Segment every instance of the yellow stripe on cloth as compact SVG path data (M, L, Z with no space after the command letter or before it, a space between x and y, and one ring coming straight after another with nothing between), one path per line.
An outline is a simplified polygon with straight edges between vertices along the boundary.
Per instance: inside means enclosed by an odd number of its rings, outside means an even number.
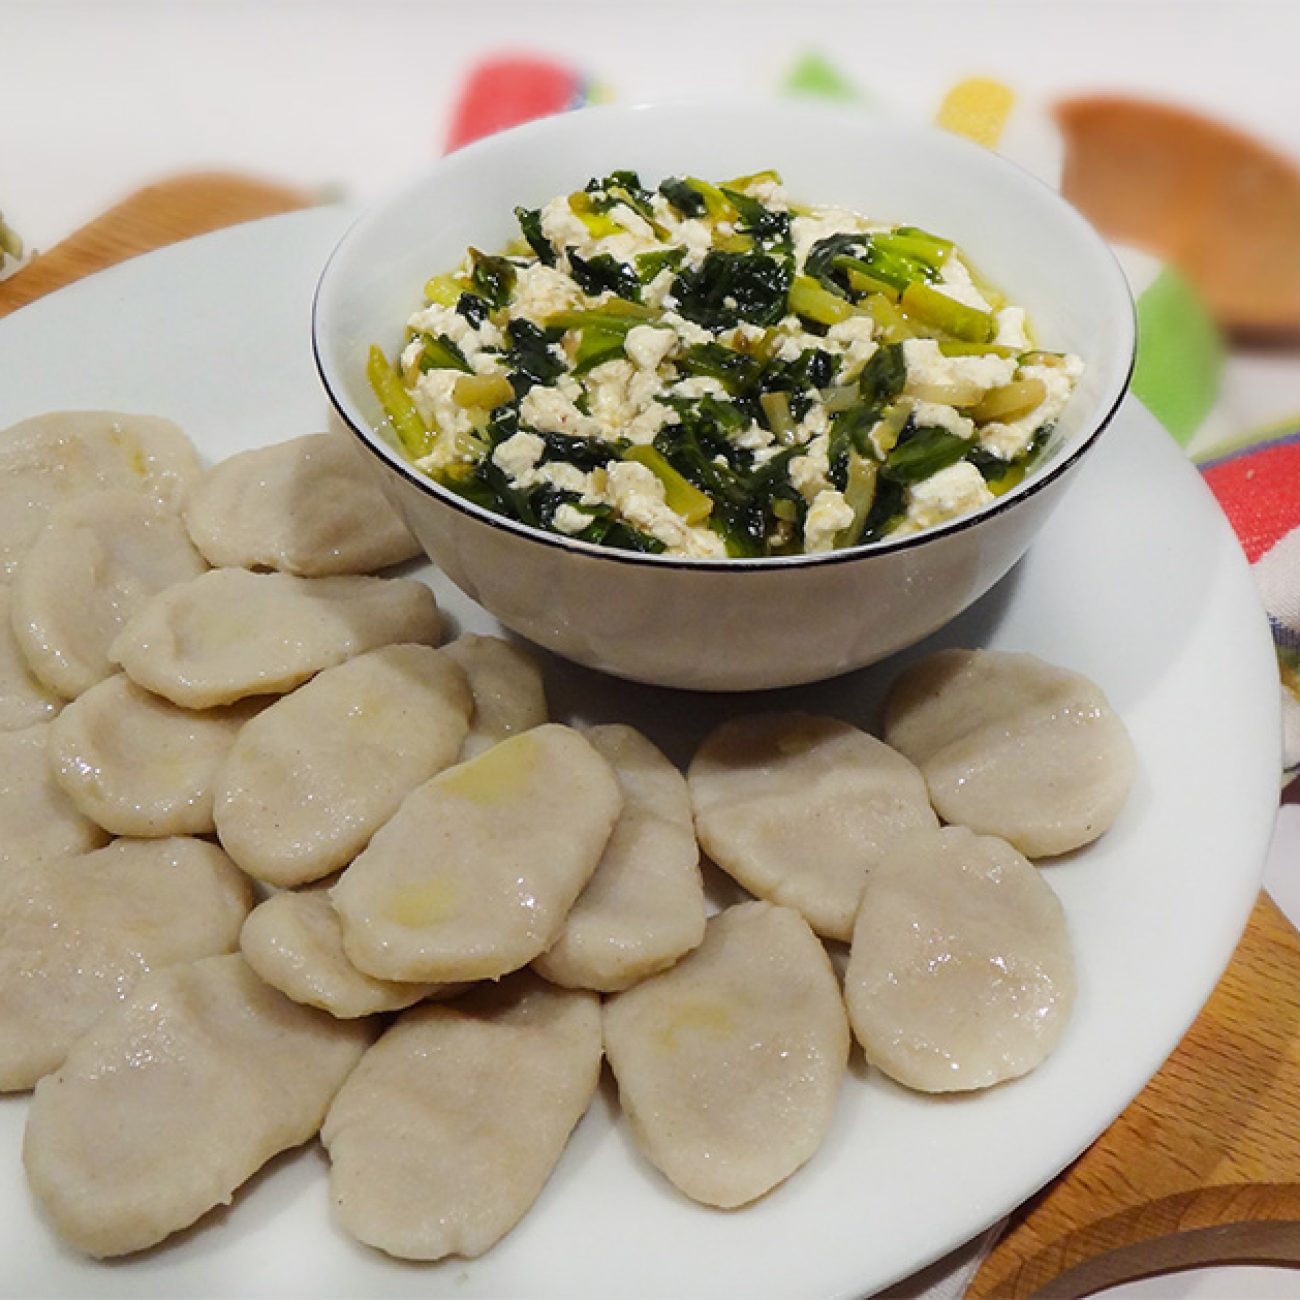
M967 137L988 148L997 147L1015 103L1015 93L1001 81L985 77L972 77L962 80L949 90L940 107L936 120L939 126Z

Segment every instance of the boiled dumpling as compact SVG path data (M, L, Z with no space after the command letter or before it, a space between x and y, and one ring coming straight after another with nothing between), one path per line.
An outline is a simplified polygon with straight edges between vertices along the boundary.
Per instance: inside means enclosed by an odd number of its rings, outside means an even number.
M700 842L708 856L753 894L799 910L821 936L848 940L865 876L895 837L907 830L938 825L921 775L906 759L875 738L843 721L798 713L773 713L731 719L706 738L689 767L688 777Z
M618 784L606 761L575 730L549 723L499 743L477 758L452 768L417 788L340 878L331 895L343 921L344 947L352 963L383 979L438 982L497 978L530 962L554 942L570 908L596 868L622 805Z
M204 573L208 566L191 544L177 513L142 493L123 490L93 494L51 510L47 523L19 565L14 578L12 616L15 634L30 668L41 681L71 700L114 672L108 649L127 621L161 590Z
M214 569L188 582L175 585L160 593L126 625L110 652L134 681L184 707L202 709L254 695L286 692L322 670L377 646L401 642L438 643L443 623L430 587L413 580L357 576L306 578L277 573L259 574L240 569Z
M49 754L56 781L81 813L115 835L146 837L213 833L213 794L216 777L241 727L264 705L262 701L250 700L202 711L184 709L141 688L119 673L95 686L69 705L50 727Z
M420 547L382 491L348 433L315 433L239 453L210 468L193 488L185 507L185 521L196 546L213 566L264 567L305 576L371 573L419 555Z
M23 1159L31 1189L59 1235L74 1247L95 1257L118 1256L150 1247L233 1198L234 1191L276 1154L313 1138L331 1101L373 1036L367 1022L344 1022L292 1002L257 978L237 954L177 965L145 975L124 1004L111 1010L73 1047L60 1071L38 1084L24 1134Z
M71 1044L109 1007L126 996L139 977L152 968L233 950L252 900L248 882L216 846L192 838L118 841L96 852L49 862L11 876L0 889L0 1091L27 1088L61 1063Z
M586 728L583 734L615 771L623 796L623 809L595 873L567 917L558 941L532 964L546 978L561 985L609 992L623 989L668 966L700 943L704 933L705 903L689 795L683 776L651 742L629 726L613 724Z
M457 760L473 705L463 674L456 664L428 645L408 644L382 647L324 671L294 692L275 702L240 732L219 775L214 816L221 843L244 870L269 883L286 888L330 875L349 863L394 812L410 790Z
M53 718L63 706L63 698L40 682L32 673L17 641L11 616L11 587L0 584L0 731L18 730Z
M462 759L473 758L498 741L548 722L548 711L541 671L535 659L517 644L497 637L464 634L443 647L443 653L458 663L465 672L474 700L474 716L461 753Z
M827 954L803 918L790 909L762 902L735 905L710 919L702 945L671 969L607 1000L604 1009L605 1047L634 1136L645 1155L685 1194L705 1204L730 1208L752 1202L800 1168L818 1149L828 1129L846 1067L850 1041L840 989Z
M1092 841L1112 825L1131 789L1136 760L1129 734L1099 688L1081 675L1049 664L1029 654L993 651L947 650L930 657L905 672L891 690L886 707L885 737L922 769L935 808L946 821L1006 839L1030 858L1059 854Z
M176 507L201 469L196 450L178 426L166 419L104 411L53 412L21 421L0 432L0 582L12 577L19 561L42 528L52 506L95 491L117 488L138 490Z
M477 1257L513 1228L536 1200L594 1094L599 1077L602 1048L599 999L592 993L557 989L523 971L496 985L474 990L453 1004L424 1006L404 1013L362 1060L332 1104L321 1134L330 1156L332 1196L342 1225L356 1238L402 1259L435 1260L450 1255Z
M1022 1075L1040 1063L1054 1047L1067 1023L1076 990L1071 949L1061 905L1040 872L1009 844L958 826L900 838L869 875L855 929L845 983L845 997L853 1030L870 1062L906 1086L932 1093L982 1088Z

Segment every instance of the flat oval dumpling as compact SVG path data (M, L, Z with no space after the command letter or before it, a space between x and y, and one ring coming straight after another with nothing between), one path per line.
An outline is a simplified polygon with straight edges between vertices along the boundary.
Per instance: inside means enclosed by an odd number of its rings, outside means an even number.
M257 906L245 920L239 946L250 966L260 977L294 1001L319 1008L338 1018L350 1019L403 1009L433 996L449 996L465 986L380 981L354 968L343 949L340 922L326 891L314 888L277 893Z
M109 838L100 826L80 812L55 781L48 755L48 744L52 723L39 723L20 730L0 733L0 869L0 880L12 870L100 848Z
M12 592L9 586L0 584L0 731L12 731L50 720L57 715L64 703L62 698L43 684L33 675L21 650L14 632L11 611Z
M1070 941L1059 900L1039 871L1006 842L958 826L906 836L895 843L868 878L852 942L844 992L852 1028L869 1062L908 1087L932 1093L984 1088L1030 1071L1051 1052L1068 1021L1076 989Z
M0 889L0 1090L25 1089L59 1066L73 1043L149 969L233 950L252 901L249 883L216 846L194 838L119 840L92 853L43 864L10 877Z
M623 808L596 871L568 915L557 941L533 962L534 970L556 984L605 992L619 991L670 965L699 944L704 934L706 910L689 794L682 774L652 743L631 727L612 724L584 729L583 734L615 771L623 796Z
M53 1227L71 1246L99 1259L149 1248L233 1198L234 1191L276 1154L310 1140L317 1132L331 1100L373 1036L367 1022L344 1022L293 1002L259 980L237 954L172 966L146 975L123 1004L106 1013L72 1049L60 1071L38 1083L24 1133L23 1158L30 1187Z
M254 877L283 888L330 876L352 860L396 810L409 791L455 762L466 734L473 702L460 667L428 645L407 644L382 647L325 670L294 692L276 701L240 732L218 777L214 816L219 839L236 863Z
M53 412L21 421L0 432L0 582L11 578L18 562L43 527L50 507L97 490L125 488L144 492L176 507L201 469L197 451L177 425L166 419L106 411Z
M418 581L359 576L311 578L233 569L215 569L159 593L131 620L116 639L110 653L136 683L185 707L202 709L254 695L285 693L320 671L368 650L397 642L438 643L443 625L431 588Z
M945 650L907 670L893 685L886 703L885 733L888 740L922 769L934 807L945 821L1004 838L1029 857L1053 856L1089 843L1109 828L1125 802L1133 781L1137 759L1128 732L1097 686L1079 674L1049 664L1029 654L994 651Z
M141 688L120 672L93 687L67 706L49 729L49 755L55 779L78 811L114 835L152 838L165 836L210 834L214 831L213 794L217 775L242 726L265 705L256 699L206 710L187 710Z
M352 963L371 975L392 980L443 982L496 978L529 963L555 941L570 908L596 868L619 813L622 799L613 771L582 736L566 726L547 724L497 744L475 759L452 768L415 789L333 887L332 898L342 920L345 949Z
M735 905L709 919L703 943L674 967L606 1000L603 1013L605 1048L632 1131L643 1154L687 1196L708 1205L730 1208L750 1203L796 1171L816 1152L827 1132L848 1060L850 1036L838 982L824 948L798 912L759 901Z
M92 494L51 510L46 524L18 566L13 583L12 625L24 657L39 680L68 699L73 699L115 671L108 649L123 626L158 592L206 572L207 564L192 546L176 511L141 493L121 490Z
M315 433L236 454L208 469L192 490L185 505L185 520L195 545L213 566L275 569L303 576L370 573L420 555L421 547L384 494L347 433Z
M499 741L547 722L549 717L541 669L533 656L516 644L499 637L463 634L443 647L443 653L459 664L466 674L475 705L470 731L465 740L461 755L462 761L474 757Z
M849 940L864 878L892 840L904 831L938 825L921 775L911 763L877 739L843 721L800 713L773 713L743 717L726 722L706 738L689 766L688 777L700 844L712 860L754 895L799 910L822 937Z
M553 988L525 971L495 985L473 990L453 1004L423 1006L404 1013L363 1059L335 1098L321 1133L330 1156L332 1197L343 1227L360 1241L400 1258L422 1260L479 1256L513 1228L536 1200L596 1091L602 1054L599 1000L593 993Z

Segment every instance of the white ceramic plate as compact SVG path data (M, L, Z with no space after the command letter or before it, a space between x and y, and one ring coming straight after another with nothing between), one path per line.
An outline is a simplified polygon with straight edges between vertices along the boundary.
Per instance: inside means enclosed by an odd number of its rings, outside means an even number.
M1228 961L1256 896L1276 805L1279 740L1276 670L1263 617L1238 548L1193 469L1143 410L1131 402L1025 562L955 625L902 658L826 684L762 697L705 697L634 687L547 659L554 716L636 722L682 762L707 727L736 709L799 705L874 726L881 692L904 663L941 644L1026 649L1090 675L1102 685L1134 734L1142 769L1132 801L1101 843L1044 870L1062 897L1076 946L1081 986L1074 1020L1055 1056L1033 1076L983 1095L937 1101L906 1093L854 1062L827 1143L810 1164L761 1202L740 1212L710 1212L677 1195L635 1154L607 1080L533 1213L484 1260L403 1266L357 1246L331 1223L324 1155L314 1147L280 1158L225 1209L162 1248L131 1261L98 1266L61 1247L34 1211L19 1166L25 1098L0 1101L0 1292L7 1296L598 1297L848 1297L866 1295L954 1248L1037 1189L1095 1137L1141 1088L1185 1031ZM225 231L125 264L0 321L0 426L47 409L104 406L177 418L210 458L324 427L328 412L310 361L309 304L317 271L348 218L329 208ZM440 596L466 630L495 631L487 616L433 575Z

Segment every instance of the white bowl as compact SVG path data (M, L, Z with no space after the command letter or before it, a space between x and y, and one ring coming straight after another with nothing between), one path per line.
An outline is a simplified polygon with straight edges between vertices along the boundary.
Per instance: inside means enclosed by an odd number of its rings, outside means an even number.
M313 308L313 340L319 371L333 405L382 468L386 486L430 557L459 587L514 631L570 659L626 678L695 690L749 690L816 681L874 662L925 637L964 610L1008 571L1032 541L1125 395L1135 352L1134 310L1127 282L1105 241L1057 193L997 155L945 132L819 105L661 105L590 108L542 120L483 140L441 160L350 228L323 271ZM423 476L394 448L365 374L367 351L375 342L393 356L429 275L455 267L468 245L497 250L517 234L514 207L533 207L620 167L635 169L648 184L681 173L717 178L776 168L791 195L805 202L848 207L878 220L916 224L952 239L1011 300L1026 307L1044 347L1080 354L1088 366L1039 467L1018 486L983 509L920 534L827 554L708 562L614 551L537 530L466 502Z

